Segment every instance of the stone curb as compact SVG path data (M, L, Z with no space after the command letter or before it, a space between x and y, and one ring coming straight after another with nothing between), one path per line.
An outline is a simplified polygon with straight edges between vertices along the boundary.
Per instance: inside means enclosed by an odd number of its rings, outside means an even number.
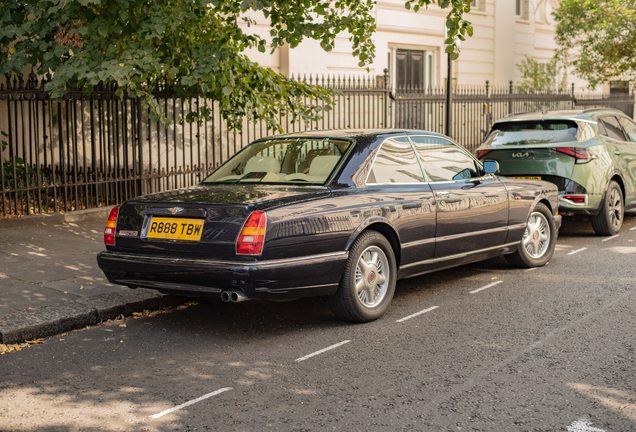
M114 292L57 305L28 310L6 315L0 317L0 343L6 344L22 342L55 335L88 326L119 317L120 315L129 316L136 312L140 312L144 310L155 310L167 307L173 307L184 303L189 300L184 297L160 294L144 290L131 290L122 292Z
M0 229L7 228L18 228L39 226L43 223L48 225L53 224L59 224L67 222L100 221L106 222L111 210L115 206L107 206L98 208L74 211L63 213L54 213L38 214L14 218L0 219Z

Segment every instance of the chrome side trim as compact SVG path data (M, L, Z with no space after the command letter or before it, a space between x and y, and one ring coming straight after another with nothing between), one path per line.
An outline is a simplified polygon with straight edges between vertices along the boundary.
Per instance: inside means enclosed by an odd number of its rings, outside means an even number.
M402 248L406 248L414 246L422 245L430 243L434 243L436 241L435 237L434 237L426 239L420 240L404 243L402 244Z
M99 253L100 257L121 259L140 260L151 262L169 262L182 264L214 265L237 266L247 268L262 268L282 266L286 266L290 264L333 258L346 258L348 255L348 251L312 255L293 258L289 258L248 262L244 261L218 260L201 260L151 256L132 254L123 254L106 251Z
M506 231L510 229L509 225L504 227L494 228L490 229L465 233L449 235L436 238L438 242L442 241L459 239L465 237L469 237L478 234L488 234Z
M527 223L523 223L502 227L485 230L465 233L451 235L435 238L435 237L401 244L403 248L408 247L414 246L421 245L438 241L453 240L478 234L486 234L499 232L508 231L512 229L525 228L527 225Z
M400 269L404 269L419 265L430 264L446 261L450 260L463 258L468 256L480 253L508 247L520 244L518 242L509 243L487 248L474 251L457 254L439 258L430 259L409 264L400 267Z

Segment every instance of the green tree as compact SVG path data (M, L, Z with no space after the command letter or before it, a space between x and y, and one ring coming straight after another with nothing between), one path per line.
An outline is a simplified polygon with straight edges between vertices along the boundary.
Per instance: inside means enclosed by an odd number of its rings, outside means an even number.
M560 59L572 64L576 75L588 81L592 89L608 80L636 73L636 0L562 0L559 6L554 12L557 25L556 29L557 55Z
M558 76L561 69L556 58L544 63L539 62L532 56L526 55L521 62L516 64L518 70L523 76L524 80L520 82L517 86L521 91L530 93L531 92L541 90L549 90L553 91L557 90L564 91L566 83L565 80L558 81Z
M166 81L174 87L177 97L187 99L196 95L219 102L221 112L231 127L240 128L243 119L264 120L271 127L276 127L279 116L288 112L306 119L314 119L320 116L319 104L304 103L306 99L322 100L329 106L332 99L329 90L293 80L249 60L245 53L247 49L256 48L261 52L272 51L286 43L293 49L304 39L318 40L324 50L332 50L337 34L347 32L360 66L368 66L374 58L373 34L375 30L375 22L371 12L376 0L0 0L0 74L12 71L19 72L24 65L33 64L39 73L54 72L53 79L45 87L52 97L59 98L72 88L81 87L89 94L98 83L117 84L120 97L126 91L129 97L140 97L157 119L161 112L151 93L155 83ZM462 17L470 8L470 0L407 0L405 6L416 11L433 3L450 10L446 23L448 28L447 51L456 57L459 53L455 40L472 34L472 26ZM267 40L249 31L254 22L248 12L262 13L272 26ZM210 108L206 104L200 112L205 117L210 116Z

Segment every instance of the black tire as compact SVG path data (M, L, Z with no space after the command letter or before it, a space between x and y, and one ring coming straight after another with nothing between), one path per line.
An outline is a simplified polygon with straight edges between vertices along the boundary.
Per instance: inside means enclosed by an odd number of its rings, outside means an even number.
M350 249L348 259L337 292L326 299L333 314L343 320L360 323L372 321L379 318L385 313L389 306L395 291L397 268L393 250L388 240L381 234L375 231L364 231L354 242ZM357 279L359 284L359 289L355 288Z
M624 207L622 191L619 185L614 181L610 181L609 185L602 202L599 214L591 218L593 228L596 234L607 236L618 234L622 225L624 214Z
M504 256L512 266L524 268L537 267L545 265L552 258L556 244L558 233L552 212L543 203L538 203L529 216L528 223L522 239L516 253Z

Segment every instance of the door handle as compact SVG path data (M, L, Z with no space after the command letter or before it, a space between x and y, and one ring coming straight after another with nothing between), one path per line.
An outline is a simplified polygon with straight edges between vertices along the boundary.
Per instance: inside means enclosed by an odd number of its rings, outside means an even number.
M620 151L616 150L614 150L614 154L616 155L620 155L622 153Z
M439 191L441 192L436 192L436 196L439 197L448 197L452 194L451 193L450 191Z

